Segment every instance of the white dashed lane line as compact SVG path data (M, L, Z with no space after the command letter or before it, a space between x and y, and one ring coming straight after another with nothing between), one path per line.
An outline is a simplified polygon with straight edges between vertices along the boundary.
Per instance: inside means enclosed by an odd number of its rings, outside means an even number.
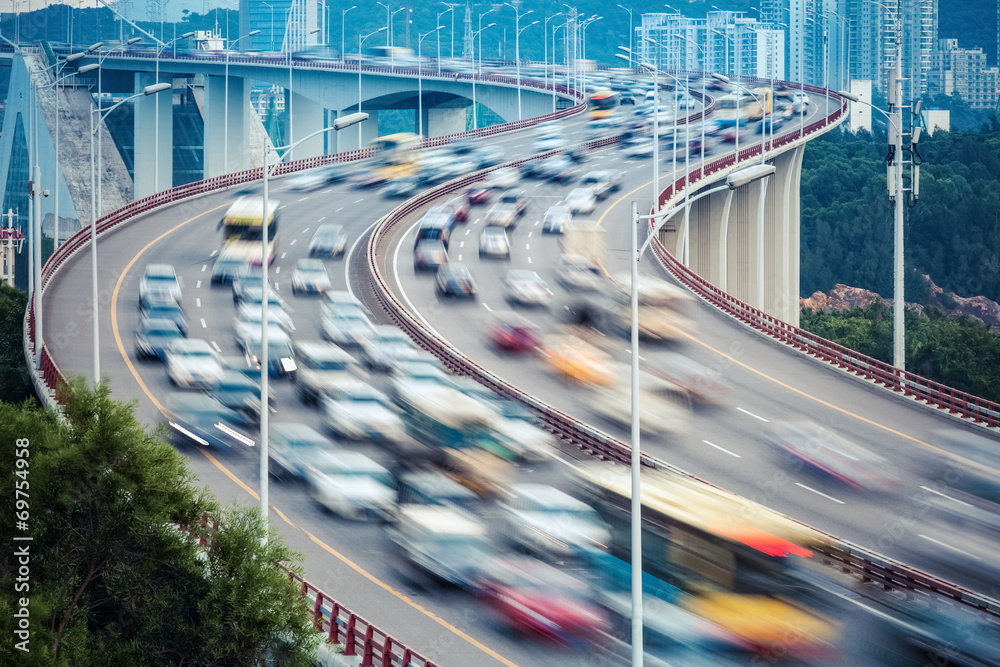
M345 207L339 207L339 208L335 210L335 213L340 212Z
M281 259L285 259L287 255L287 252L283 252L281 256Z
M282 267L278 266L280 267L276 267L275 272L276 274L280 273L280 268Z
M362 198L357 200L353 203L360 203L364 201L364 198Z
M459 254L458 257L458 261L461 262L462 260L462 254Z
M528 235L529 239L533 234L533 232L529 232ZM536 224L537 226L537 221Z
M769 420L762 417L746 410L740 407L737 407L737 410L754 418L766 423L769 423Z
M463 247L464 247L465 243L466 242L462 241L459 246L460 248Z
M528 264L531 264L532 262L532 261L531 257L528 257L527 260Z
M217 341L211 340L213 341L210 341L211 346L218 352L222 351L220 347L216 342Z
M923 534L918 534L919 537L940 546L973 558L977 560L981 560L981 558L953 546L930 537Z
M207 268L207 264L206 264L202 266L201 271L201 272L205 272Z
M491 312L492 312L492 308L490 308L484 301L482 304L484 308Z
M290 243L290 245L294 245L296 243L297 239L293 239Z
M305 227L307 228L302 229L300 233L304 234L307 233L310 228L309 227Z
M200 308L201 306L201 300L200 298L196 298L196 307Z
M741 458L741 455L735 453L711 442L706 440L702 440L702 442L725 453L737 458Z
M201 325L203 328L207 328L207 324L204 318L201 318L200 321Z
M308 200L309 198L309 196L305 196L307 197L300 198L298 201L298 202L302 202Z
M841 505L845 504L845 502L805 485L795 481L795 485L801 488L828 499Z
M200 289L201 287L201 280L198 280L196 283L196 289Z

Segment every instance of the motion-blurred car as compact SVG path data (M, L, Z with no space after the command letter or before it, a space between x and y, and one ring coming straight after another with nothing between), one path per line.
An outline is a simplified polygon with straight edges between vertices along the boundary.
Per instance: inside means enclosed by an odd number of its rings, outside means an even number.
M167 349L166 355L167 373L172 383L183 388L191 388L208 389L222 377L223 371L220 357L207 341L200 339L189 339L181 338L173 342Z
M261 404L260 400L261 388L257 382L244 373L236 370L224 368L222 375L216 383L206 392L225 406L243 415L251 425L259 425L261 417ZM273 391L269 386L269 406L273 407L274 401Z
M472 154L473 159L477 162L477 169L481 169L495 165L503 162L504 152L500 146L492 145L487 146L480 146L475 149Z
M721 404L725 402L731 392L731 386L721 377L721 373L702 365L690 358L678 353L658 356L655 367L650 369L652 373L668 380L687 392L694 403L703 404Z
M591 214L596 206L596 198L593 191L589 188L574 188L567 196L564 203L569 207L573 214Z
M511 251L510 244L505 229L501 227L486 226L480 235L479 244L479 258L493 258L510 259L511 255Z
M486 529L481 520L470 514L450 507L429 505L405 504L396 513L397 525L389 531L389 538L396 545L403 575L410 580L425 579L471 589L479 574L482 566L492 553Z
M809 420L799 420L775 423L769 436L769 443L785 456L809 469L815 475L856 488L883 490L893 490L896 486L896 481L889 471L890 467L887 461L867 448L845 438L827 428Z
M477 291L477 287L471 273L465 264L457 263L451 263L438 267L435 279L435 285L437 293L442 296L468 297L475 298Z
M287 186L290 191L296 192L312 190L330 182L328 179L328 172L321 168L315 168L306 170L289 177Z
M469 188L466 192L466 197L468 202L471 206L484 205L490 201L491 191L488 187L474 187Z
M292 277L292 290L294 295L305 294L322 294L333 287L325 266L321 260L308 258L302 258L297 261Z
M588 586L582 580L537 559L523 556L509 556L488 562L476 584L477 596L499 615L503 624L523 634L574 646L594 642L610 624L607 613L593 602Z
M487 336L492 345L504 352L534 352L542 343L541 333L536 325L521 315L512 311L506 311L498 310L491 313L487 325Z
M324 313L321 319L321 334L323 339L334 343L342 347L358 347L362 345L363 341L373 333L373 326L368 318L360 315L332 315Z
M580 185L590 188L598 200L603 200L612 193L620 190L622 182L622 176L620 172L613 170L608 169L604 170L598 170L589 172L581 178Z
M486 186L495 189L511 188L518 183L520 179L517 169L509 167L501 167L489 173L485 182Z
M335 344L315 341L296 342L296 371L294 380L301 400L305 403L315 403L318 398L343 382L366 378L367 376L353 356Z
M594 509L585 503L552 486L541 484L515 484L510 486L508 494L498 505L505 527L505 537L518 546L546 557L564 558L576 556L581 549L607 551L611 538L609 529Z
M654 145L652 141L643 141L639 142L633 143L625 147L622 152L625 157L636 159L643 159L651 157L653 155Z
M172 321L177 325L183 336L187 336L188 328L186 314L183 308L168 293L157 293L157 299L149 298L139 309L140 320L165 319Z
M562 234L566 225L572 221L572 212L567 206L561 205L553 205L547 209L542 221L542 233L547 233Z
M252 447L256 445L256 439L251 436L251 424L239 413L226 407L213 398L200 394L179 392L168 395L166 402L167 424L172 434L172 439L179 444L195 444L207 447L226 447L243 446Z
M233 276L231 284L234 304L238 305L243 301L248 290L253 287L260 289L263 282L262 271L261 266L252 266L248 264L237 270Z
M379 325L374 327L372 333L362 341L360 359L367 368L385 371L389 371L397 359L411 356L416 349L411 340L402 330L390 325Z
M540 162L535 170L534 176L546 180L558 182L565 182L570 180L576 176L576 170L572 161L566 155L555 155Z
M446 247L443 242L436 240L422 240L417 244L413 254L413 268L415 272L428 271L436 271L441 267L448 264L449 260Z
M309 257L337 257L344 253L346 246L346 235L342 225L326 223L320 225L314 233L309 245Z
M464 223L468 221L468 217L470 210L470 205L463 197L456 197L441 205L440 206L450 212L454 219L454 223Z
M527 195L525 191L521 189L509 189L501 194L499 198L499 203L512 204L515 208L518 217L524 214L528 203Z
M566 254L561 256L555 271L556 282L571 291L598 291L604 283L604 277L599 267L587 257L571 254Z
M381 190L382 196L388 198L404 198L412 196L419 190L420 185L416 178L399 178L388 182Z
M481 504L479 496L469 489L455 481L440 470L429 470L423 469L403 474L398 477L397 496L397 510L407 507L422 506L445 507L473 515L477 514Z
M260 333L262 321L262 308L250 303L244 303L237 310L237 314L233 321L234 339L237 345L242 348L244 340ZM278 327L287 333L291 333L295 328L289 315L282 309L272 305L268 310L268 325Z
M216 259L213 265L211 280L212 284L230 284L237 272L247 263L245 259L241 257L228 256L223 254Z
M543 279L534 271L523 269L512 269L506 273L503 286L505 299L509 304L525 306L538 306L547 307L552 299L553 293Z
M297 367L291 340L286 332L282 329L271 325L268 330L268 376L282 377L295 371ZM245 355L256 368L260 369L262 362L262 331L258 328L249 331L247 337L240 341L240 346Z
M144 319L140 320L139 329L135 331L135 355L137 359L154 359L162 361L166 359L167 348L175 341L184 337L183 333L177 323L170 319L162 318Z
M396 441L403 437L405 430L401 419L387 397L364 381L358 380L351 382L347 381L339 383L335 390L323 396L321 404L323 422L328 429L340 437L356 440L368 439L386 441Z
M321 451L311 460L305 470L305 475L312 497L322 506L340 517L354 519L386 519L392 514L395 493L391 474L385 468L364 455L356 452L333 452Z
M565 134L557 133L541 136L533 143L532 148L533 152L540 153L561 149L567 146L568 140Z
M172 265L164 264L149 264L146 268L139 287L140 304L145 303L148 294L167 292L179 303L182 297L182 292L179 279Z
M576 336L564 334L547 337L543 348L548 366L562 378L587 385L612 386L618 381L611 357L600 349Z
M244 304L258 308L262 308L263 298L263 289L259 287L247 287L243 292L242 298L236 305L240 305ZM269 308L278 308L288 313L288 309L283 299L274 288L269 285L268 294L268 304Z
M508 203L497 202L489 208L484 217L484 222L487 227L493 227L505 229L513 229L517 223L518 215L516 207L512 204Z
M270 424L268 457L270 462L269 471L271 475L279 478L287 475L298 478L305 477L308 464L319 457L322 452L335 452L336 448L332 441L309 426L298 422L277 422Z

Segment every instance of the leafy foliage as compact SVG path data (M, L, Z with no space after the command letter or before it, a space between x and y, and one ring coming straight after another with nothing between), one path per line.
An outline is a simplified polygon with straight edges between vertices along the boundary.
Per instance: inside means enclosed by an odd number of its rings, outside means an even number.
M937 309L928 308L926 319L910 309L905 314L906 338L906 362L908 370L946 385L991 400L1000 401L1000 336L995 335L982 323L965 316L957 319L950 319ZM878 300L867 307L834 313L815 312L810 309L802 309L800 324L806 330L872 357L891 363L893 330L892 308Z
M19 403L34 395L24 356L22 323L27 305L27 294L5 284L0 284L0 401Z
M134 405L113 401L105 385L92 390L80 379L73 381L62 421L52 411L0 403L0 432L7 489L2 502L6 516L14 517L15 481L26 479L30 482L30 591L14 594L15 566L11 558L0 564L2 630L12 638L18 597L30 598L30 653L20 653L9 640L0 651L0 664L47 665L263 665L270 654L280 650L289 665L306 665L316 642L308 608L277 563L296 559L256 511L238 508L219 509L215 500L198 488L180 456L155 434L146 433L134 415ZM17 477L13 445L18 437L30 440L29 474ZM210 512L226 528L211 537L198 525L204 512ZM198 535L208 536L210 549L198 547ZM191 526L190 534L178 531L178 525Z
M942 289L966 296L982 295L1000 301L1000 133L996 128L988 132L938 132L920 142L921 167L920 200L905 212L906 265L908 273L929 274ZM801 292L804 297L815 291L829 291L837 282L864 288L888 297L892 291L892 238L893 212L887 197L885 162L886 137L833 132L807 144L802 176L801 265ZM907 284L907 300L912 302L914 293Z

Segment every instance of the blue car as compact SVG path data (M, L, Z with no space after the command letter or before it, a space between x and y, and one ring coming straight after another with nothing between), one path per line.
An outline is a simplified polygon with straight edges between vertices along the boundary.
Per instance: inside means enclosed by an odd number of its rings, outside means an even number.
M140 321L139 329L135 331L135 355L138 360L153 359L165 361L167 348L175 341L186 336L185 332L181 330L177 323L171 319L163 318L145 318Z
M173 321L181 331L184 337L187 337L188 328L186 314L183 308L172 298L163 295L163 298L159 298L162 295L157 295L158 298L147 299L144 304L140 307L139 312L140 320L147 319L167 319Z
M192 392L178 392L168 396L166 401L167 423L176 444L194 444L205 447L236 447L243 446L252 447L256 445L256 439L248 434L252 432L252 424L241 414L223 405L217 400L204 394Z

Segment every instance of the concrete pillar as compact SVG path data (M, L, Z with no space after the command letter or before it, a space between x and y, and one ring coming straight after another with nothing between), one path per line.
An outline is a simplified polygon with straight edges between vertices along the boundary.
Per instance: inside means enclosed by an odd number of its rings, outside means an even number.
M173 126L172 119L173 93L166 91L155 95L137 98L134 103L134 199L139 199L172 187L173 177ZM144 87L158 82L154 73L135 73L135 91L141 91ZM172 83L172 75L160 73L159 82Z
M467 107L463 106L455 108L447 107L442 108L424 109L424 135L430 137L447 135L465 131Z
M290 109L292 117L285 123L289 133L283 138L287 146L302 138L324 128L324 109L320 104L295 92L290 93L286 90L285 99L286 119ZM324 155L325 139L321 134L305 141L294 149L293 155L286 159L300 159Z
M228 88L228 123L226 119L226 97L227 89L224 76L206 76L205 82L204 125L204 162L206 178L249 168L249 120L247 115L250 108L250 87L245 79L237 77L230 77ZM228 165L225 159L228 154Z

